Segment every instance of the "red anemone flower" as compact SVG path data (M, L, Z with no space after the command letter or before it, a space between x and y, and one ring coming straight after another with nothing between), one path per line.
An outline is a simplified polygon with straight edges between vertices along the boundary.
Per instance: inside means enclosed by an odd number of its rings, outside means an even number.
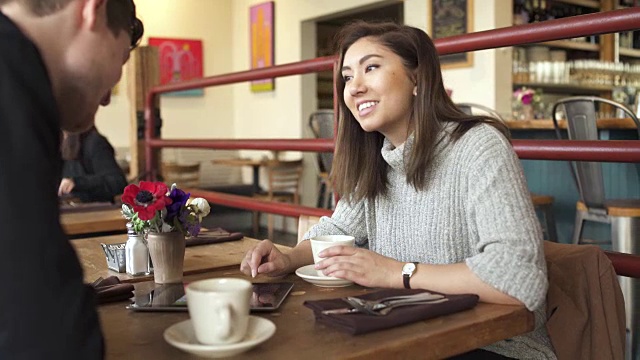
M140 181L140 187L134 184L131 184L126 187L122 196L122 202L131 206L141 220L150 220L154 218L156 211L160 211L172 203L172 199L166 196L168 190L166 185L161 182L154 182Z

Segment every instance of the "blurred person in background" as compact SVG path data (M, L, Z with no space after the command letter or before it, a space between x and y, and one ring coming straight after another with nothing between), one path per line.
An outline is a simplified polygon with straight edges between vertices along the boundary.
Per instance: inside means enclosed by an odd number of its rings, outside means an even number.
M62 197L69 195L83 202L113 202L115 196L122 194L127 182L123 171L115 160L114 149L105 137L98 132L97 128L93 127L86 132L79 134L63 131L61 151L64 162L62 172L62 177L57 194Z

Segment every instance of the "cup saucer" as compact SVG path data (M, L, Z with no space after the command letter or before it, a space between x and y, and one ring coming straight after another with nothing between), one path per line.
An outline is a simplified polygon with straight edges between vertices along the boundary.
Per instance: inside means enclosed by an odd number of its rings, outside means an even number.
M247 333L243 339L239 342L230 344L214 345L208 345L202 344L197 341L192 323L190 319L175 324L166 329L164 333L164 339L170 344L182 350L198 356L209 358L222 358L236 355L248 350L270 338L275 333L276 327L274 323L267 319L255 316L250 316Z
M295 271L296 275L304 280L317 286L324 287L344 287L352 285L353 283L352 281L338 278L335 277L319 276L316 271L313 264L311 264L299 268Z

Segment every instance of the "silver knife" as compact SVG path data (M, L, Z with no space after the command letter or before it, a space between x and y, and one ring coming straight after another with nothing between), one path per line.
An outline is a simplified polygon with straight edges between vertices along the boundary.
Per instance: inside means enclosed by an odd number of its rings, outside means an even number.
M361 312L357 309L353 308L340 308L336 309L326 310L320 312L325 315L340 314L344 314L359 313Z

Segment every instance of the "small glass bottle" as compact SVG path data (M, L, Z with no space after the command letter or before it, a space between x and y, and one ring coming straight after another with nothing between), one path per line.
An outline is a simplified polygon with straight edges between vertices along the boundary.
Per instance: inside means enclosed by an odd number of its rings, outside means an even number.
M127 274L135 276L144 275L149 273L149 250L142 234L137 234L133 228L133 224L127 223L128 235L128 239L125 246L126 268Z

